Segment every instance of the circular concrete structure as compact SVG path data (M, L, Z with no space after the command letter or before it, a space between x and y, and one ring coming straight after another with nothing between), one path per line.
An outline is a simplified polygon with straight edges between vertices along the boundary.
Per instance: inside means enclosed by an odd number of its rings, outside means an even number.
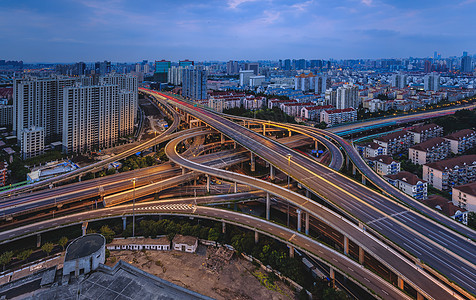
M105 262L105 250L106 240L101 234L89 234L78 238L69 244L66 250L63 271L63 275L77 276L80 275L85 274L97 269L99 265Z

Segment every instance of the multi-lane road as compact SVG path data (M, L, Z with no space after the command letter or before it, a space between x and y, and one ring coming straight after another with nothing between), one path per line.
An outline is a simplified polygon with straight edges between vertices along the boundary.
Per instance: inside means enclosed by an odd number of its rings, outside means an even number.
M408 209L332 170L324 167L293 151L265 137L259 135L237 124L220 117L212 113L165 95L159 95L171 104L203 121L212 127L230 137L243 146L290 175L309 189L332 203L343 210L349 212L363 223L370 224L381 234L425 263L443 274L469 291L475 294L476 288L475 274L476 248L473 242L443 227L435 228L435 224L426 218ZM383 261L389 261L388 257L376 255Z

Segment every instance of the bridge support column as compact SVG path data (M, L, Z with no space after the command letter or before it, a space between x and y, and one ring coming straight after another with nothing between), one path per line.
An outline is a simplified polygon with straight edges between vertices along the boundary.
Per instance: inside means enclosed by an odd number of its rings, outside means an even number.
M122 217L123 223L123 231L126 230L127 221L127 217L125 216Z
M255 156L253 152L251 152L251 172L255 172Z
M402 290L404 289L404 282L402 278L400 277L398 277L397 282L398 288Z
M41 234L38 233L37 236L37 248L41 247Z
M207 193L211 192L210 191L210 177L207 173L206 177L207 179Z
M235 141L234 142L234 149L236 149L237 145Z
M290 245L289 246L289 256L290 258L294 258L294 254L295 250L294 252L294 247Z
M255 243L256 245L259 241L259 234L256 230L255 232Z
M352 168L352 173L355 177L356 173L356 167L353 163Z
M222 233L225 234L226 232L226 223L224 222L222 222Z
M346 155L346 169L349 169L349 163L350 161L348 155Z
M237 193L237 182L234 182L234 193Z
M344 254L347 255L349 254L349 240L347 236L344 236L344 241L343 246L344 250Z
M364 264L364 260L365 256L364 255L365 253L362 247L359 246L359 262L362 266Z
M299 209L296 210L297 216L297 231L300 232L301 232L301 220L302 216L301 215L302 211Z
M318 142L315 138L314 143L314 148L317 152L318 148Z
M291 130L288 130L288 136L291 137L292 135L292 134Z
M365 185L366 185L366 179L362 174L362 184Z
M83 222L82 225L82 236L86 235L88 224L88 222Z
M306 190L306 197L309 198L310 198L310 192L307 188Z
M263 124L263 134L265 137L266 133L266 124Z
M273 180L275 179L275 171L273 165L269 164L270 168L270 179Z
M182 175L186 174L185 173L185 168L183 167L181 167Z
M269 220L270 218L270 196L268 192L266 195L266 219Z
M417 290L417 298L415 299L420 300L424 300L424 296L419 292Z
M309 214L307 211L305 214L305 234L308 235L309 235Z
M330 270L329 275L332 285L332 288L335 288L335 272L333 268L331 266Z
M78 178L78 182L81 182L81 177L83 176L79 175Z
M225 141L225 139L223 133L221 133L221 143L222 145Z

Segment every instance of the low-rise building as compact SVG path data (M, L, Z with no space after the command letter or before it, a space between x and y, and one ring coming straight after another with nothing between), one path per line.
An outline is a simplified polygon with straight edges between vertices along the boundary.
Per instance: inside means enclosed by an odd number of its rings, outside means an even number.
M357 121L357 112L354 108L350 107L350 108L330 110L323 110L321 113L320 120L321 122L325 122L328 126L333 126L339 124L350 122L354 122Z
M430 195L427 200L424 200L423 203L430 207L441 211L443 214L467 225L468 215L468 211L465 209L457 206L451 201L441 196L437 195Z
M173 239L172 244L173 250L182 251L186 252L193 253L195 252L198 246L198 239L195 237L190 236L176 235Z
M386 150L388 150L386 148L374 142L367 142L363 143L360 143L355 145L356 148L360 155L365 158L376 157L381 155L385 155L387 154Z
M464 129L443 137L450 142L450 146L451 152L455 154L460 154L464 152L469 149L476 147L476 131L469 129Z
M315 106L310 106L302 107L301 110L301 115L300 113L301 118L308 120L320 120L320 113L324 110L331 110L335 108L331 105L318 106L314 105Z
M433 162L445 159L449 155L450 151L450 145L449 141L441 137L436 137L430 139L426 141L413 146L409 148L409 159L415 164L422 165Z
M439 137L443 136L443 128L433 123L429 124L423 125L422 126L418 126L412 129L408 130L408 132L411 136L413 141L413 144L418 144L426 141L432 138Z
M147 250L161 250L165 251L170 250L170 240L166 237L154 238L135 237L137 238L118 238L114 239L111 243L107 244L106 246L108 250L132 250L136 251Z
M429 182L436 189L448 191L454 186L466 184L475 181L476 177L476 155L466 155L423 165L423 179Z
M476 212L476 182L472 182L470 183L458 186L452 188L452 200L453 204L461 208L469 211Z
M390 156L386 155L381 155L374 157L370 157L366 159L369 165L372 169L376 171L377 174L382 175L391 175L399 173L401 170L400 162L399 162L395 160Z
M105 246L106 242L104 237L99 234L87 234L89 235L82 236L72 241L68 246L65 253L65 258L63 268L63 276L74 276L76 277L80 275L86 274L97 269L100 264L104 264L105 260Z
M379 137L375 138L373 141L386 149L386 155L394 155L402 152L407 150L412 144L412 139L410 133L409 135L407 131L404 130L395 132Z
M423 200L427 198L427 182L421 179L416 175L407 171L403 171L392 175L385 175L384 177L388 182L396 187L408 195L414 198L419 200Z

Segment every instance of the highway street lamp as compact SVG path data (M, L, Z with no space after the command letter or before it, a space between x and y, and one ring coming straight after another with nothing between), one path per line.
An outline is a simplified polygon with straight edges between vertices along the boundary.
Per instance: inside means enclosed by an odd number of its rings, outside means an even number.
M132 236L135 237L135 190L136 178L134 178L132 179L133 187L133 222L132 226L133 224Z
M287 154L286 156L288 160L288 166L290 166L290 165L292 154Z

